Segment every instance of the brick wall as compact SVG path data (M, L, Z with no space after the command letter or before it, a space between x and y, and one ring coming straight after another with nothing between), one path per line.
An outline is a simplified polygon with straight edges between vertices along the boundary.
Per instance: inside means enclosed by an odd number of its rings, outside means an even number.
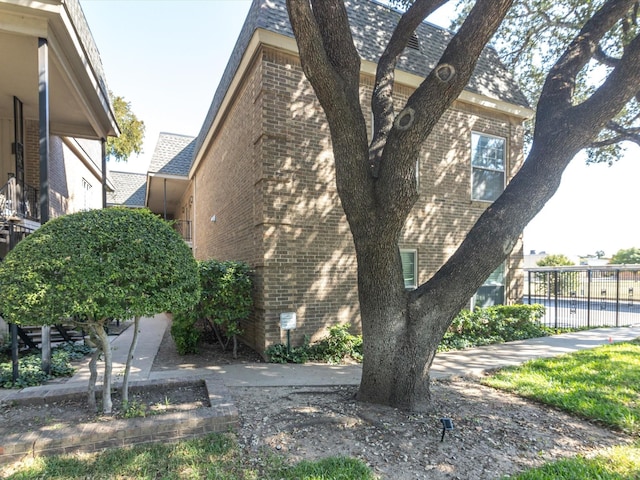
M279 315L283 312L297 312L297 329L292 332L292 344L300 344L307 335L312 341L324 335L328 326L349 321L357 331L360 327L354 246L336 189L328 125L311 87L304 78L297 57L266 48L255 59L236 95L232 106L196 174L196 258L240 259L248 261L255 270L255 315L244 325L245 339L260 352L273 343L285 342L285 333L279 329ZM423 282L438 269L455 250L488 203L471 201L471 131L489 133L507 138L509 172L521 163L522 128L506 116L488 113L457 101L451 110L446 113L425 144L420 159L420 196L402 235L401 248L418 248L419 281ZM363 111L368 111L373 78L362 77ZM397 93L398 102L404 101L412 91L399 86ZM509 263L512 270L519 264L515 260ZM512 271L509 285L516 284ZM209 219L215 213L217 220L213 224Z
M263 253L261 241L262 229L262 213L260 191L261 166L259 162L262 144L270 140L262 137L261 65L258 61L249 67L244 80L238 89L232 105L213 141L206 147L205 156L192 177L191 187L195 200L192 212L194 223L194 254L197 259L243 260L256 270L255 313L244 326L246 342L258 349L264 344L261 281L260 275L263 268ZM182 200L183 204L188 203L186 193Z
M86 208L93 209L102 207L102 182L79 158L78 147L73 139L66 141L56 136L50 136L49 175L49 186L50 218L55 218L64 214L77 212ZM35 121L25 121L25 179L26 183L38 189L40 188L39 143L39 123ZM83 154L91 156L94 163L100 165L101 146L99 141L90 142L83 140Z

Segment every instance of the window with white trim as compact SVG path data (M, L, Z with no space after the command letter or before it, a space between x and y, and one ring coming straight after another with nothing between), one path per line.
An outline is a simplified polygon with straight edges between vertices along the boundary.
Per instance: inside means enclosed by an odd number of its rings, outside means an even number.
M501 305L505 303L505 265L503 262L489 277L477 291L472 300L472 310L477 307L482 308L497 305Z
M400 253L402 262L402 269L405 289L413 289L417 288L417 250L413 249L400 249Z
M505 138L472 132L472 139L471 160L472 172L472 200L489 201L491 202L497 199L504 189L505 185L506 143Z

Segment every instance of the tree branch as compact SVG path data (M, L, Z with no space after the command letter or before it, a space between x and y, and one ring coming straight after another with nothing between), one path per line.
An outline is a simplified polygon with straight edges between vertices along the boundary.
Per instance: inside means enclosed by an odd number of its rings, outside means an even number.
M370 162L374 177L378 176L379 166L387 136L393 125L394 110L393 101L393 90L395 75L395 69L398 57L405 48L412 34L424 19L450 0L418 0L403 14L394 31L385 50L378 61L375 84L371 101L373 116L374 132L370 147Z
M614 133L615 135L609 138L594 141L590 143L589 148L599 148L614 145L624 141L629 141L635 143L640 147L640 127L625 127L612 120L608 122L606 128Z
M369 174L367 129L360 103L359 90L360 60L352 40L345 5L341 0L286 0L290 21L298 46L302 68L325 112L331 133L336 171L336 183L347 217L355 223L370 225L374 202L373 180Z
M350 89L359 89L360 57L355 48L345 7L343 0L311 0L313 14L317 23L326 54L333 68Z
M512 4L512 0L478 0L457 33L448 44L438 64L409 98L405 107L395 118L393 127L389 133L380 166L380 173L377 185L378 203L390 213L389 218L398 218L394 211L400 208L403 223L417 196L415 185L415 161L425 140L444 113L467 85L483 49L495 32Z
M559 116L564 115L567 110L571 109L576 79L578 74L595 54L602 38L615 24L619 19L623 18L636 0L609 0L589 19L550 71L543 86L539 102L535 128L539 135L546 135L549 131L558 131Z
M533 144L528 158L501 195L481 216L455 253L431 279L412 293L413 308L423 307L427 299L464 280L470 285L465 294L471 296L476 289L511 251L524 228L558 189L563 171L577 152L588 146L602 129L635 95L640 81L640 38L636 37L627 47L619 63L602 86L588 100L575 107L570 107L571 82L593 53L599 40L632 5L634 1L610 0L587 22L548 75L538 111ZM483 247L483 256L474 264L464 261Z
M638 78L640 70L640 34L627 45L618 65L614 68L605 81L588 99L572 108L570 112L573 123L580 123L599 127L597 131L601 130L624 106L627 102L634 98L637 93L638 84L629 84L627 78Z

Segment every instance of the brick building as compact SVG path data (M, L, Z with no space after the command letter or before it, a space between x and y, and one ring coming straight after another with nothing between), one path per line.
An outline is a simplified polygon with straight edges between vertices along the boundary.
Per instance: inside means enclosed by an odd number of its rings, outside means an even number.
M330 138L324 114L301 70L284 0L254 0L199 135L184 142L193 147L191 162L172 174L185 179L182 192L147 188L147 204L158 203L158 195L164 195L163 205L173 205L166 217L190 222L195 258L244 260L255 269L255 309L252 317L243 324L245 341L259 351L286 338L279 324L281 313L296 312L297 324L291 340L298 345L307 335L312 341L325 334L327 326L348 322L359 329L355 254L351 235L336 190ZM523 120L532 114L527 102L492 50L487 48L468 87L443 118L425 144L417 166L420 197L406 223L400 246L407 289L428 279L455 250L477 218L498 195L523 161ZM363 111L369 108L376 63L400 14L373 1L347 2L355 42L362 58L361 91ZM399 103L405 100L434 66L452 34L427 23L422 23L398 63L395 94ZM478 304L513 302L521 297L521 244L502 268L495 272L475 298ZM184 155L184 148L162 135L156 150L168 165L174 155Z

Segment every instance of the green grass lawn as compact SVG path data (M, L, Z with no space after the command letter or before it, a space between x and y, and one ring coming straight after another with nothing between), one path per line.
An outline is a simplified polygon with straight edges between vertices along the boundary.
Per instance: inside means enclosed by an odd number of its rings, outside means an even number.
M314 462L301 462L292 466L286 464L283 458L272 454L264 454L253 460L245 457L231 435L213 434L202 438L184 441L174 444L152 444L135 446L131 448L115 449L93 454L41 457L24 464L15 472L0 472L0 476L4 473L6 479L16 480L37 479L57 480L82 478L101 479L176 479L259 480L373 480L374 476L368 467L358 459L333 457Z
M548 359L530 361L519 367L506 368L485 379L483 383L556 407L584 418L600 422L612 428L634 436L640 436L640 339L631 342L609 345ZM640 479L640 440L633 445L622 446L606 451L594 458L578 457L552 463L511 478L520 480L583 479Z

